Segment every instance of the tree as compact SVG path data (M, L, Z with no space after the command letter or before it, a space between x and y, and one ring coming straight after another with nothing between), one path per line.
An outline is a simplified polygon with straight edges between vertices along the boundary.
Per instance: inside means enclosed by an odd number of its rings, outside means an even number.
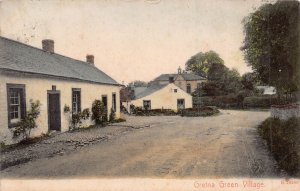
M129 87L123 87L122 89L121 87L120 94L120 98L121 102L125 102L130 101L134 99L134 91Z
M199 75L206 76L207 76L209 69L213 63L218 64L224 64L224 62L217 53L211 50L212 51L206 52L204 53L200 52L190 58L186 63L186 69L187 71L191 71Z
M300 67L299 50L299 2L291 0L292 1L279 1L274 4L264 4L256 11L244 19L244 31L245 35L243 48L241 48L244 52L245 60L262 82L276 87L278 93L280 94L284 92L291 92L299 90L299 82L300 76L299 71Z
M242 82L243 89L247 90L251 90L251 91L255 89L255 85L257 80L256 81L256 77L254 73L249 72L244 74L243 73L241 80L241 84Z
M129 83L128 86L129 87L134 87L132 86L137 87L145 87L149 84L147 82L138 80L136 80L134 81Z

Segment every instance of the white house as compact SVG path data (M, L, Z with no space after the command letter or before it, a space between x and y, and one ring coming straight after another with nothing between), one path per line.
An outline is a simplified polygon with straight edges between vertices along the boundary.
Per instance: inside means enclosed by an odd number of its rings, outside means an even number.
M170 83L166 84L153 84L143 91L138 94L135 95L135 99L128 103L123 103L123 106L127 108L129 112L129 106L132 104L137 107L143 107L144 109L148 108L149 109L170 109L175 110L187 108L192 108L192 96L173 83Z
M43 40L42 45L42 49L37 48L15 41L6 38L0 37L0 134L0 142L9 143L16 142L12 137L12 132L17 122L24 118L30 105L30 100L39 100L41 103L41 111L37 121L38 127L32 130L32 136L37 136L43 133L54 130L63 132L69 130L69 117L64 112L64 107L69 106L73 112L78 112L88 107L91 111L92 102L96 99L102 100L107 109L108 115L111 109L115 110L117 119L120 115L120 98L119 94L120 90L120 84L103 72L94 66L94 58L91 54L87 56L87 62L77 60L58 54L54 52L54 40ZM85 125L93 124L93 122L90 118Z

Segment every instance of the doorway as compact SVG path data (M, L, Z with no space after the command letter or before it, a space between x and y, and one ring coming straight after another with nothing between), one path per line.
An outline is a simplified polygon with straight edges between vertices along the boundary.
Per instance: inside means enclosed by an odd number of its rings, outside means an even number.
M61 131L61 120L60 103L60 92L58 91L48 91L48 121L49 131L53 131L53 130L57 131Z

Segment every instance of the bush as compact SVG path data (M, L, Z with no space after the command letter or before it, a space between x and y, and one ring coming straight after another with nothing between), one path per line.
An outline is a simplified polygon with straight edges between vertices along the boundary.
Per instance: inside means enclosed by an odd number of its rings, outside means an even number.
M70 129L71 130L73 130L81 128L82 120L85 120L89 118L90 116L90 110L87 108L82 111L83 112L72 113L71 120L72 125Z
M177 112L171 109L156 109L146 110L141 107L134 107L133 114L137 115L138 116L161 116L159 115L170 116L178 115L185 116L209 116L220 112L216 109L218 108L212 107L200 107L199 109L197 108L190 108L178 110Z
M95 120L95 123L98 125L104 125L107 121L107 113L104 106L103 102L99 100L95 100L92 105L92 120Z
M22 136L22 140L27 139L31 136L30 135L32 129L37 127L36 122L36 120L40 114L40 105L41 107L40 101L36 101L30 100L30 110L28 111L27 112L25 117L18 123L16 128L13 131L13 137L19 137L21 134Z
M180 110L179 112L181 116L192 117L205 116L209 116L219 113L219 110L215 107L200 107L198 108L191 108Z
M111 107L111 111L109 117L109 122L113 122L115 119L115 112Z
M243 106L246 108L251 108L255 107L260 108L268 108L272 106L270 105L277 104L278 104L278 98L275 96L253 96L251 97L245 97L243 102Z
M277 118L268 118L258 126L258 131L261 136L266 140L269 148L280 167L285 170L288 174L292 175L296 175L299 171L300 159L300 149L299 151L300 141L299 139L300 135L300 118L291 118L287 121L281 120Z

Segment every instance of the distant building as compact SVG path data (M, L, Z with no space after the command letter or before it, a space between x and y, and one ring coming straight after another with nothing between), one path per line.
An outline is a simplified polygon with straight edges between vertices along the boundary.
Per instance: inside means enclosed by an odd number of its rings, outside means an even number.
M184 91L173 83L168 83L170 84L153 84L151 85L146 89L138 94L135 95L135 99L130 102L130 104L132 104L137 107L141 107L145 109L170 109L175 110L188 108L192 108L192 96Z
M276 90L275 87L271 86L256 86L256 88L262 91L264 95L272 95L276 94Z
M162 74L149 83L154 84L161 84L161 85L170 83L170 82L175 84L175 85L179 87L186 92L190 94L195 91L197 87L199 87L201 83L206 81L208 80L204 77L197 75L193 73L187 73L186 71L182 71L180 67L179 66L177 74Z
M27 111L30 107L30 99L40 101L41 105L40 115L37 119L37 128L33 129L31 135L36 136L49 131L65 131L69 130L70 122L69 116L64 113L64 107L69 106L73 114L81 111L86 108L91 108L94 100L98 99L103 101L109 116L111 109L116 112L116 117L120 117L120 85L112 78L94 66L94 55L87 55L86 62L77 60L58 54L54 52L54 40L43 40L42 45L43 49L36 48L22 43L1 37L0 38L0 126L0 142L10 143L15 141L12 138L13 134L12 130L17 126L19 121L25 117ZM93 120L87 119L86 125L93 124Z

